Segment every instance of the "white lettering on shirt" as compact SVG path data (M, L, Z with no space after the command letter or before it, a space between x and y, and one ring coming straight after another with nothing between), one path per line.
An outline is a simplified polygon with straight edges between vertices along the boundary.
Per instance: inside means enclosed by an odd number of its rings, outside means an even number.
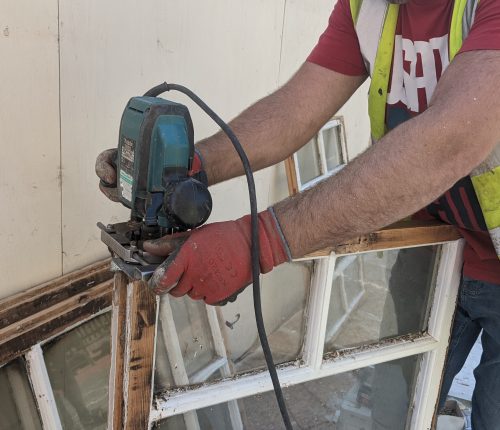
M406 105L409 110L418 113L424 110L427 106L435 89L438 80L435 53L438 53L441 63L441 74L449 64L448 51L448 35L440 37L433 38L428 41L412 41L408 39L404 39L401 35L395 35L394 59L391 88L389 93L387 103L394 104L401 102ZM424 89L426 97L426 106L419 106L418 89ZM416 76L417 66L422 72L422 76ZM405 63L409 63L406 67L405 68Z

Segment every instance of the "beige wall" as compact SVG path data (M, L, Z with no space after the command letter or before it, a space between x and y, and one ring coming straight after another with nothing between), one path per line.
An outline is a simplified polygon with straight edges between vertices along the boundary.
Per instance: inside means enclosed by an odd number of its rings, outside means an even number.
M116 145L120 115L129 98L164 80L186 84L197 92L224 118L229 119L257 99L271 92L286 81L302 62L324 28L333 5L331 0L211 0L202 2L193 0L153 0L146 2L127 0L51 0L35 3L24 0L1 0L0 5L0 83L0 142L3 156L0 171L0 236L3 245L0 251L1 267L4 275L0 289L0 298L85 265L107 255L107 251L100 242L96 221L113 222L126 219L129 211L107 201L98 191L93 165L96 155L102 150ZM214 211L211 220L231 219L248 211L246 184L241 178L213 187ZM357 154L367 143L366 88L340 113L345 115L349 155ZM286 179L281 165L256 174L256 179L260 209L286 195ZM191 108L197 140L215 131L215 126L183 97L173 96Z

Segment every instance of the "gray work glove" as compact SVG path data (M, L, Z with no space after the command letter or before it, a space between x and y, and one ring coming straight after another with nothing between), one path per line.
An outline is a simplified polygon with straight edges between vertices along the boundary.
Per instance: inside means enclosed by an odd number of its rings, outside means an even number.
M95 167L96 174L100 179L99 188L103 194L111 200L119 203L117 184L116 164L117 150L115 147L104 151L99 154L96 160Z

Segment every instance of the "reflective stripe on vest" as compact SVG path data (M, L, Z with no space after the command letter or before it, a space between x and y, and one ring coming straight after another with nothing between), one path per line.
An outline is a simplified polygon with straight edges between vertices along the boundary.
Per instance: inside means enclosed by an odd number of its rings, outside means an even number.
M369 112L372 138L375 142L387 132L385 117L389 82L394 49L395 31L398 19L399 5L389 3L385 0L350 0L350 8L364 62L372 80L369 91ZM496 250L497 255L500 260L500 144L497 144L492 153L484 162L471 173L471 179L489 232ZM476 10L479 0L455 0L449 36L449 57L451 61L459 51L474 21Z

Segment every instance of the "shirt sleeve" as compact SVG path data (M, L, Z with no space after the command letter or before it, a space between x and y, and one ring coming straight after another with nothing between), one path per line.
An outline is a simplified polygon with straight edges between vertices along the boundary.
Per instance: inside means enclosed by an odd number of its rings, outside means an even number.
M464 42L462 47L459 52L464 52L478 50L500 50L500 1L494 0L480 0L476 12L474 22L468 35Z
M349 0L338 0L330 17L328 25L326 29L320 37L318 42L307 59L308 61L346 75L355 76L367 75L367 73L361 53L351 14Z

